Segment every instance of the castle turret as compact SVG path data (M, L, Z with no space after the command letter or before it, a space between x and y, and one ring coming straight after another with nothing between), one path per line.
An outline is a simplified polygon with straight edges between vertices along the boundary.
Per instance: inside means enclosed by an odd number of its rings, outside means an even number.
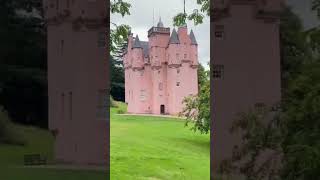
M144 60L143 49L140 41L138 35L136 35L136 39L135 37L132 47L132 65L133 69L139 69L143 68L144 64Z
M196 40L195 36L192 30L191 31L189 37L191 41L190 46L190 54L191 66L199 65L198 64L198 44Z
M108 126L109 82L108 53L106 50L106 39L107 25L105 20L107 17L107 10L106 3L102 1L84 1L62 0L44 0L44 6L45 18L47 26L48 72L49 122L49 129L53 132L55 140L54 147L54 159L58 161L67 162L74 164L105 164L109 163L107 156L108 148Z
M181 59L179 53L180 53L179 49L180 45L180 41L177 33L175 29L173 29L172 33L169 40L167 52L168 56L168 65L179 65L181 63Z
M247 112L251 109L268 107L268 109L281 100L280 62L279 33L279 20L281 0L243 0L239 1L231 0L225 0L223 5L216 5L223 1L218 0L214 0L214 5L211 17L211 30L213 37L211 48L214 59L211 63L211 84L215 84L211 90L214 100L211 105L212 116L211 133L214 144L211 144L211 151L215 153L211 160L211 167L212 172L218 173L219 165L226 159L232 158L233 151L234 147L241 145L241 132L232 135L229 130L238 113ZM269 159L268 155L262 153L260 157L264 159Z
M165 49L169 40L170 34L170 28L165 28L160 18L158 23L157 26L158 27L152 27L148 32L149 41L150 57L150 61L152 66L157 67L161 67L161 64L166 62L165 51Z

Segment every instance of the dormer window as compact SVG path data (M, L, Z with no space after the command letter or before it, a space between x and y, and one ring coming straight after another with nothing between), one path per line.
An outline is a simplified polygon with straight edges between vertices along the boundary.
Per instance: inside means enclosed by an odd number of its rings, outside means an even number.
M223 79L224 77L224 65L214 65L213 68L213 78L216 79Z
M107 92L108 92L107 90L103 89L101 90L99 90L97 94L97 107L96 105L97 110L96 114L97 118L102 119L107 119L107 109L109 105L109 97ZM129 90L129 96L130 98L130 94L131 94Z
M159 86L159 90L162 91L163 89L163 85L160 81Z
M224 26L222 25L216 25L215 28L215 32L214 32L215 34L215 38L219 40L224 40L225 38L225 33Z
M99 32L98 35L98 47L100 47L104 48L106 44L105 32Z

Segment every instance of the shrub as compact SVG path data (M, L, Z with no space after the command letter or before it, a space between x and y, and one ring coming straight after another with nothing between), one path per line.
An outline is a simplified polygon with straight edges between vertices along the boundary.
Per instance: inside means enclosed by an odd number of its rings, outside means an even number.
M0 144L7 144L20 145L24 145L25 143L23 139L16 131L16 130L11 122L9 117L6 111L1 107L0 108Z
M119 114L124 114L125 112L125 110L123 109L118 109L117 112Z
M118 107L116 102L110 94L110 107Z

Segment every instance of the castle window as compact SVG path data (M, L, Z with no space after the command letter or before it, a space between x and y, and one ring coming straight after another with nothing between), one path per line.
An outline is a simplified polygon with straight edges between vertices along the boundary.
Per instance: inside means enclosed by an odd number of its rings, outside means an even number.
M224 65L214 65L213 68L213 78L216 79L223 79L224 77Z
M180 86L180 82L176 82L176 86Z
M177 69L177 74L181 73L180 72L180 69Z
M160 74L160 70L159 69L158 74Z
M177 53L176 55L177 61L179 58L179 53Z
M73 104L72 100L73 102L72 92L69 92L69 119L72 120L73 110L72 112L73 108Z
M255 109L257 113L261 114L262 113L266 110L266 105L263 103L256 103L255 105Z
M225 39L225 35L224 26L222 25L216 25L215 28L215 38L219 40L224 40Z
M146 99L146 94L145 90L141 90L140 93L140 101L145 101Z
M163 90L163 85L160 81L159 85L159 89L160 91Z
M98 35L98 47L104 48L106 44L106 39L105 32L99 32Z
M107 112L108 108L109 98L107 90L100 90L98 91L97 100L97 115L96 113L97 118L99 118L106 119L107 117ZM130 90L129 93L130 95Z
M184 54L184 58L186 59L187 58L187 54Z

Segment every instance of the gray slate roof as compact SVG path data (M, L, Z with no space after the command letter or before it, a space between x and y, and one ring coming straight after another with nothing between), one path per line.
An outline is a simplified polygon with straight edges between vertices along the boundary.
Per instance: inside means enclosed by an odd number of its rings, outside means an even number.
M158 25L157 23L157 27L164 27L164 26L161 20L161 16L159 19Z
M191 30L190 34L191 44L193 45L197 45L197 42L194 34L192 30Z
M175 29L173 29L169 42L169 44L180 44L179 38L177 33Z
M144 57L148 57L149 55L149 43L146 41L140 41L141 45L142 45Z
M136 35L136 37L134 41L132 49L133 48L142 48L138 35Z

